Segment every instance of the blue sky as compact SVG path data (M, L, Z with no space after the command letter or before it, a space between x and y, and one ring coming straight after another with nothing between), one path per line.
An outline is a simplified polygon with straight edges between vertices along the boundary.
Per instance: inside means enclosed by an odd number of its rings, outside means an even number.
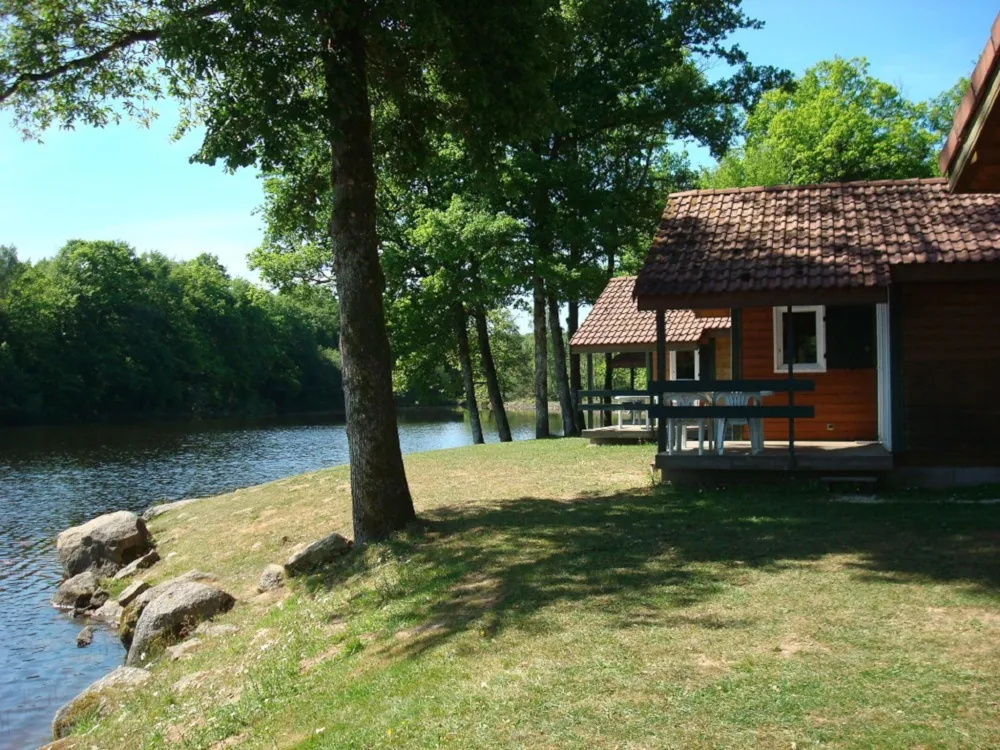
M251 169L228 175L221 168L189 164L188 158L197 145L197 135L174 144L169 138L175 118L169 104L162 106L160 120L147 130L130 123L102 130L49 131L41 144L22 141L6 120L0 117L0 243L16 245L22 258L36 259L51 255L68 239L122 239L142 250L159 250L175 258L190 258L202 252L215 253L234 275L255 277L246 266L246 254L260 241L260 222L252 213L262 200L259 182ZM970 73L984 45L997 10L996 0L745 0L747 13L766 22L764 30L741 33L736 39L756 63L781 66L798 73L815 62L835 55L868 57L872 74L898 86L912 99L927 99ZM691 150L695 158L704 160L703 151Z

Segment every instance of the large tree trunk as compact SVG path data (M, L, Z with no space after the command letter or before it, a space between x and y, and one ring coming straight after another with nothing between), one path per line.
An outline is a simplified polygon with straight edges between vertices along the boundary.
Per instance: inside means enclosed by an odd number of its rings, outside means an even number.
M500 442L512 442L512 436L503 400L489 338L489 334L486 315L483 311L478 310L473 313L476 327L480 353L490 401L497 427Z
M565 348L562 336L562 329L559 317L559 308L557 300L554 294L548 296L549 328L551 334L553 359L563 425L563 436L573 436L577 434L574 416L574 405L570 393Z
M469 413L473 436L474 444L484 444L484 435L476 395L467 325L468 319L462 304L456 302L454 306L459 353L467 409Z
M585 427L584 413L580 410L579 395L582 385L580 354L570 352L569 364L570 393L573 404L573 413L575 429L578 435ZM571 341L579 326L579 289L573 283L569 294L567 328L567 338ZM574 272L580 267L580 250L576 243L570 245L569 256L569 271Z
M536 273L533 279L533 312L534 334L534 404L536 424L536 438L544 438L549 437L548 393L548 359L546 325L546 303L545 286L543 278Z
M331 181L333 188L333 212L330 228L340 312L340 349L345 400L355 545L360 546L385 537L416 519L401 454L391 379L391 361L382 297L385 281L379 262L376 231L376 184L372 145L372 123L367 91L365 42L356 17L343 25L331 21L323 51L324 75L329 121L328 135L331 151Z

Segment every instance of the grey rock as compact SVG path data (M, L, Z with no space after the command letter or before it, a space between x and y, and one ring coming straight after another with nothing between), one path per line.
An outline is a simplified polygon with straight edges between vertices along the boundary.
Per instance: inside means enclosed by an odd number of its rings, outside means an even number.
M147 553L153 546L153 540L144 523L136 514L126 511L120 511L98 517L82 525L67 529L58 535L56 545L61 563L69 576L74 576L89 570L104 576L112 575L133 560Z
M240 631L238 626L226 623L212 623L207 621L199 624L194 632L196 636L213 637L232 635Z
M94 619L118 627L123 609L117 601L109 600L90 615Z
M64 581L59 587L52 599L53 606L63 609L78 610L85 610L99 605L92 605L93 596L100 590L97 576L92 572L86 571Z
M147 569L160 560L158 552L154 549L133 561L117 572L114 576L114 580L120 580L132 576L140 570Z
M166 648L166 653L169 659L173 661L179 660L202 645L202 641L197 638L192 638L176 645Z
M147 521L170 511L175 510L205 498L190 498L169 503L162 503L157 505L151 506L144 511L142 515L143 520Z
M296 547L284 565L286 572L290 575L295 575L307 572L326 564L348 553L353 547L353 542L338 534L334 533L322 539Z
M232 608L236 600L229 594L219 589L194 581L179 581L156 593L159 586L144 593L154 592L155 596L142 610L135 627L134 634L126 660L127 665L134 666L153 655L154 650L182 637L200 622Z
M93 628L89 626L85 626L78 634L76 637L76 643L78 647L85 647L91 645L94 633Z
M282 566L275 564L269 564L264 569L261 575L257 588L258 592L262 593L280 588L284 585L285 574L285 570Z
M128 606L138 596L150 588L149 584L142 580L138 580L129 585L118 597L118 604L123 607Z
M57 711L52 724L53 739L58 740L68 735L77 721L87 715L95 708L100 716L107 715L110 709L105 693L118 688L139 686L146 682L151 676L147 670L126 666L122 666L96 681Z

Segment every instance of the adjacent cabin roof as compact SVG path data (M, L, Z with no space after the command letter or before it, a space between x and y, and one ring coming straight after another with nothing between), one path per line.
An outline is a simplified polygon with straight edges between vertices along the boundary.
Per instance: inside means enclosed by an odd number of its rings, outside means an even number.
M989 38L970 79L970 84L954 115L952 130L939 157L940 169L948 178L953 192L1000 192L1000 107L996 104L1000 93L1000 78L997 74L1000 69L1000 14L993 23Z
M637 308L633 293L636 276L612 278L595 303L592 309L570 341L571 350L575 352L604 352L649 351L656 347L656 325L654 312L641 311ZM730 328L730 317L699 317L691 310L670 310L666 318L667 344L674 346L688 344L696 344L702 340L707 331Z
M942 178L691 191L670 195L659 227L636 282L635 291L640 309L729 307L753 304L814 304L884 300L890 277L899 267L1000 262L1000 195L953 195Z

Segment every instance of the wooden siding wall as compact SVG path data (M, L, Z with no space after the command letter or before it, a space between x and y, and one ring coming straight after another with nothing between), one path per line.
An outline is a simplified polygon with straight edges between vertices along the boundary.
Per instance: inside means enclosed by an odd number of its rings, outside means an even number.
M965 466L1000 465L1000 290L1000 281L904 283L899 286L903 400L903 443L899 463L906 465Z
M732 379L732 353L730 336L728 334L723 336L718 336L714 339L715 347L716 379L723 380L727 380Z
M815 380L815 392L796 394L796 405L812 405L815 409L815 419L799 419L795 421L796 439L807 440L877 440L877 378L875 368L852 370L829 370L824 373L802 373L800 377ZM773 341L773 308L744 308L742 354L743 376L748 379L783 377L775 372ZM765 440L784 440L788 438L787 420L765 419ZM764 400L767 404L788 405L788 394L779 394Z

